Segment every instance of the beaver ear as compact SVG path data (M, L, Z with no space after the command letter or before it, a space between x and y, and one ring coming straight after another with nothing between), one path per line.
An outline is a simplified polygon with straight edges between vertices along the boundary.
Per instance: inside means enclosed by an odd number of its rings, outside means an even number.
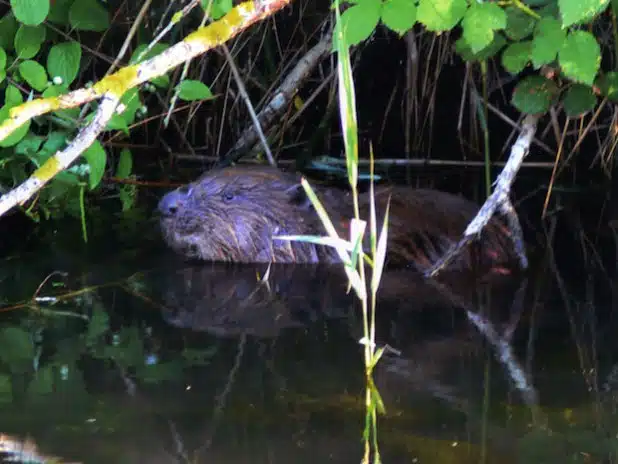
M301 184L296 184L286 190L286 194L288 195L289 203L301 209L306 210L313 209L313 206L310 200Z

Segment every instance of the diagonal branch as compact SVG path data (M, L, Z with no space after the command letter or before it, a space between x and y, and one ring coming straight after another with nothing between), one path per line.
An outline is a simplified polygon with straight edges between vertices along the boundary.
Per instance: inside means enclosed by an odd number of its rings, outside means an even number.
M123 94L128 90L164 74L175 67L208 51L226 42L254 24L270 16L289 4L293 0L261 0L257 1L246 1L236 6L219 20L196 30L180 42L170 47L155 57L137 64L128 66L104 78L90 88L76 90L67 94L56 97L38 99L13 107L9 113L9 117L0 124L0 141L6 139L9 135L28 121L43 114L61 109L72 108L96 100L100 100L99 107L92 122L79 132L75 140L62 151L51 157L22 184L0 197L0 216L15 206L27 200L57 174L70 165L85 149L89 147L104 129L111 118Z
M511 233L511 239L522 268L526 269L528 265L520 223L509 197L511 187L517 173L529 151L530 145L536 131L538 115L527 115L523 121L520 135L513 146L508 160L503 170L498 177L495 190L487 199L475 217L470 223L464 232L462 239L451 247L434 265L425 272L425 276L434 277L452 261L462 249L474 240L488 223L497 209L507 220Z

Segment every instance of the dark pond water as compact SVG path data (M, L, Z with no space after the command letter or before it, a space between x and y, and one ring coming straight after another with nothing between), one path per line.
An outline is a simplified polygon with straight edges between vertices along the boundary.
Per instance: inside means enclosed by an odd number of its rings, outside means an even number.
M360 463L363 451L365 381L362 360L362 321L357 302L347 291L338 269L297 266L261 266L189 265L164 252L94 253L92 257L58 257L40 252L3 260L0 270L2 309L0 316L0 434L0 451L24 444L66 462L104 463L314 463L319 462ZM618 425L614 419L618 369L614 370L618 333L613 314L612 282L604 274L592 272L559 279L546 260L537 260L526 280L516 277L480 287L465 276L446 276L438 287L405 270L385 274L378 309L378 343L394 348L378 363L374 376L386 408L377 425L383 463L518 463L615 462Z

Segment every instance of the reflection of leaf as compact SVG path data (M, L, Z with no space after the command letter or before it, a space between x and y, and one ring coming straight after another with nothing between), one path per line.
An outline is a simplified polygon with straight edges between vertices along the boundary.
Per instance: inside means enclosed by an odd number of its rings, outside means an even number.
M0 330L0 347L3 347L0 351L0 359L8 365L13 373L24 372L32 369L32 363L35 353L31 338L29 333L21 328L13 327L9 327Z
M54 374L52 366L47 366L37 371L28 388L28 393L31 395L44 395L52 393L54 390Z
M12 390L11 379L9 375L0 374L0 404L10 404L12 401Z
M143 365L144 361L144 352L140 334L136 327L122 329L117 335L118 342L113 345L107 346L103 349L100 357L113 359L123 368L133 367Z
M574 426L574 430L569 430L564 433L556 430L552 431L551 435L541 430L533 430L520 439L519 448L519 462L525 463L532 462L538 463L545 462L602 462L603 457L616 452L615 440L606 438L603 433L585 429L581 427Z
M90 347L94 345L98 342L100 337L108 330L109 326L109 318L106 312L99 308L95 308L94 310L88 326L88 331L85 337L86 341L86 345Z
M42 400L49 404L53 401L56 408L58 402L66 403L72 407L76 406L77 401L87 399L88 397L82 375L79 369L72 363L54 363L39 370L33 378L28 387L27 391L30 403L40 403Z
M83 339L70 337L59 340L55 345L55 353L52 359L55 364L70 364L75 362L82 356L84 349Z
M177 362L172 361L165 363L139 366L136 370L136 377L143 382L155 384L160 382L172 380L180 378L182 375L182 366Z
M205 365L209 364L212 357L218 352L218 348L215 346L209 347L211 348L201 350L193 349L184 349L182 353L184 359L189 366L201 365Z

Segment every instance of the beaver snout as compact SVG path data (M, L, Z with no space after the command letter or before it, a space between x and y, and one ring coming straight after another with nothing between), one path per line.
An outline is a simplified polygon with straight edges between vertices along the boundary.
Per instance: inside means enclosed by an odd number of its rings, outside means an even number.
M178 211L187 201L191 195L192 189L187 186L183 186L164 195L158 204L158 210L161 215L165 217L170 217L175 215Z

